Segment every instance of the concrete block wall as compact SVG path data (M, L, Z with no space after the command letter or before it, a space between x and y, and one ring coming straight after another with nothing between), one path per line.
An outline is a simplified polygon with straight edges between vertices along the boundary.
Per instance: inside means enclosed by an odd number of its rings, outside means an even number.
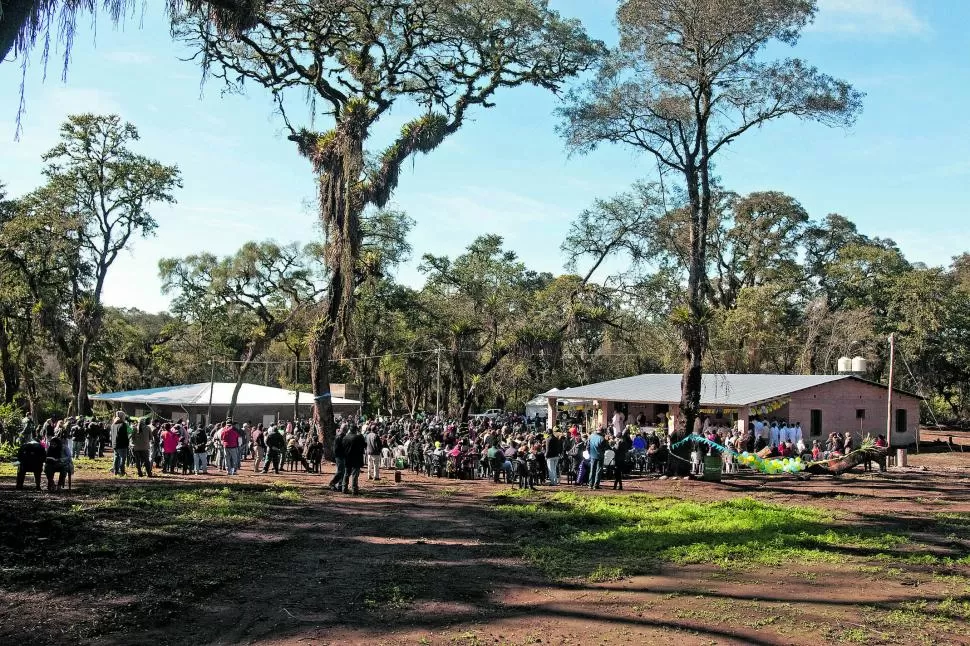
M811 410L817 409L822 411L822 429L821 439L826 439L829 433L851 431L857 439L868 433L874 437L886 434L886 422L888 389L854 379L845 379L793 393L788 408L788 419L792 422L800 422L806 438L806 443L810 443L811 417ZM915 443L919 420L919 399L896 391L893 396L893 429L891 441L893 446L904 446ZM896 410L906 410L906 429L896 429ZM865 410L865 419L858 420L856 410Z

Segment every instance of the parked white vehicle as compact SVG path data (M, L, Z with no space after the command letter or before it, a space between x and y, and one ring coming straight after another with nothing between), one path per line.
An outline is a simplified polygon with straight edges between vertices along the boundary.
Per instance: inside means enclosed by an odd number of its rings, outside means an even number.
M477 414L470 416L477 419L486 418L490 420L494 420L505 414L501 409L490 409L482 413Z

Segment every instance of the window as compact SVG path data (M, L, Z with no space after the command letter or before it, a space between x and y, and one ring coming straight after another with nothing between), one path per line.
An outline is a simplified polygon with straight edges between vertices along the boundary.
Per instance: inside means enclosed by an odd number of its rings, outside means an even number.
M856 409L856 418L862 420L866 418L866 409Z
M812 409L810 413L810 436L820 436L822 433L822 411L819 409Z
M898 433L906 433L908 429L907 426L907 413L906 409L896 409L896 415L895 426L894 431Z

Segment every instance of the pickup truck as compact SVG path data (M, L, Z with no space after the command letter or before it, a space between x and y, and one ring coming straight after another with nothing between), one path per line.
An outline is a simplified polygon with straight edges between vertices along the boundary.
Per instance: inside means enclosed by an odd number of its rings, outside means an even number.
M504 415L504 411L500 409L489 409L483 413L475 414L470 417L479 419L486 418L490 420L494 420Z

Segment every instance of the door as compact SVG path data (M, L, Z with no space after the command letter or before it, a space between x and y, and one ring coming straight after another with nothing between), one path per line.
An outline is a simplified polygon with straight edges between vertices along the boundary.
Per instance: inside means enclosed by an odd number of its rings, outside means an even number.
M907 420L907 409L896 409L896 416L894 432L899 433L905 433L908 431Z

